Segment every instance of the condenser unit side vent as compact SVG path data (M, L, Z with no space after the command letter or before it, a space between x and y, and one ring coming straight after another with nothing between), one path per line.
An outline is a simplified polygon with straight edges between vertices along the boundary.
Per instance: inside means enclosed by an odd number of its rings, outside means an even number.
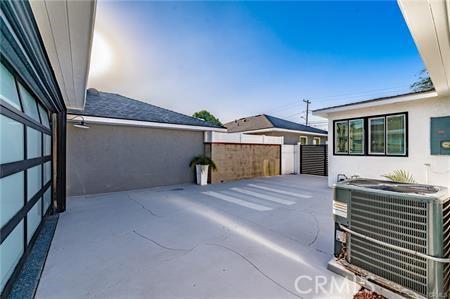
M443 203L443 231L444 243L443 241L444 249L444 257L449 258L450 258L450 198ZM444 263L444 286L446 293L450 292L450 263L446 263L445 265Z

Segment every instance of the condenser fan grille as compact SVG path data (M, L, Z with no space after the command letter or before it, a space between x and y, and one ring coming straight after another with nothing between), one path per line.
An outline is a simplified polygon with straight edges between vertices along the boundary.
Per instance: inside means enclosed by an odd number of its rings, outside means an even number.
M351 197L350 227L353 231L377 240L393 245L427 254L427 203L393 196L353 191ZM427 264L426 259L365 240L355 236L351 236L349 245L351 263L359 267L398 284L415 291L423 295L427 295Z

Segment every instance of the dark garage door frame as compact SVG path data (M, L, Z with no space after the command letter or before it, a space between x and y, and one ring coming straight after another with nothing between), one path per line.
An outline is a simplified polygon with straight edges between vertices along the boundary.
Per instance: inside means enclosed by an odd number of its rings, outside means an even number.
M328 176L328 158L327 151L328 145L300 145L300 174L304 174L324 176Z

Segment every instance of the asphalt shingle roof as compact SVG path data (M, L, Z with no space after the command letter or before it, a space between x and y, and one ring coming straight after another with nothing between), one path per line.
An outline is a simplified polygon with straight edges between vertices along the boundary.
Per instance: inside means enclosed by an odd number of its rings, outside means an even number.
M163 123L183 125L198 126L218 128L224 128L214 124L160 107L120 95L112 93L98 91L94 89L87 89L86 101L84 110L68 109L68 113L79 115L101 117L121 119L143 121Z
M272 124L275 128L280 128L284 129L301 131L314 133L323 134L327 134L327 131L315 128L301 124L294 122L288 121L283 119L268 115L264 115Z

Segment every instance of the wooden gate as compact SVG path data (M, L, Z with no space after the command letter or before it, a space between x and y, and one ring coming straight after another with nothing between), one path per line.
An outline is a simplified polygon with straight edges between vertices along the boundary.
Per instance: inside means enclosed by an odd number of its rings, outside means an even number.
M328 145L300 145L300 174L306 174L324 176L328 176L328 164L327 151Z

